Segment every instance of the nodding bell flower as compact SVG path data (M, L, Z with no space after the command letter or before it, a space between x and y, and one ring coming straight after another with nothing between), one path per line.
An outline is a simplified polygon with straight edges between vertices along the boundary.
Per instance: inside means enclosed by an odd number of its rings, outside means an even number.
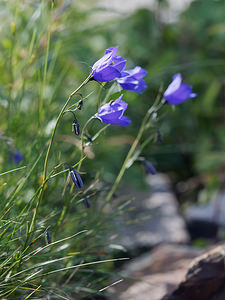
M169 103L171 105L177 105L187 100L187 99L196 97L197 94L196 93L192 93L192 88L190 85L182 83L182 77L179 73L175 75L174 74L172 83L170 84L164 93L164 97L168 104Z
M83 187L83 182L79 174L73 167L69 166L70 175L72 180L74 183L79 189Z
M149 161L145 160L142 161L142 162L144 166L146 173L153 175L155 175L157 173L155 168Z
M110 81L116 78L119 78L124 70L126 66L126 61L123 57L119 56L116 55L117 49L119 47L111 47L113 48L109 48L105 51L105 55L93 65L92 69L93 79L97 81L104 82Z
M147 73L148 72L139 66L134 67L136 68L130 70L126 70L123 72L121 77L117 79L117 81L121 86L124 89L137 92L137 93L141 94L143 90L147 88L147 86L143 78Z
M127 126L129 125L131 121L128 117L124 116L123 115L128 105L127 103L121 100L121 99L123 96L122 94L119 98L114 101L112 101L100 107L98 111L97 116L102 122L109 124L116 125Z

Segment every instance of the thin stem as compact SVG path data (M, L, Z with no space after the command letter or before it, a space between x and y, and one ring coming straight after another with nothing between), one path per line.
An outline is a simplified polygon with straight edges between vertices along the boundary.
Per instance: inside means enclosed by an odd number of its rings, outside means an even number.
M62 116L63 115L66 108L69 103L74 95L86 84L87 84L92 75L91 73L77 89L73 91L69 97L61 110L61 111L57 118L55 126L53 130L51 138L47 152L44 165L44 172L43 176L45 180L47 173L47 168L49 157L53 142L57 127L60 120Z
M81 167L84 155L84 134L87 127L90 122L94 119L95 119L95 116L92 116L85 124L82 130L81 137L81 155L80 159L81 163L79 165L77 169L78 171L78 173Z
M43 182L45 182L47 177L47 170L50 153L55 135L58 124L66 109L66 108L73 97L85 84L87 84L92 75L92 72L81 84L77 89L72 92L64 105L61 110L57 118L55 126L53 130L51 138L47 151L44 164L43 178ZM36 219L37 214L41 201L43 197L44 191L44 184L39 195L37 204L34 210L34 212L30 228L29 229L29 233L31 233L33 229L34 224Z
M50 47L51 31L51 20L49 26L49 27L47 35L47 44L45 56L45 61L44 65L43 78L41 92L39 101L38 105L39 103L38 109L39 107L38 116L38 133L40 139L41 131L41 125L43 113L43 103L45 90L46 84L47 74L47 70L49 54Z
M102 92L104 88L104 85L100 85L99 91L97 97L97 112L100 107L101 103L101 98Z
M154 112L155 112L160 108L163 103L162 104L157 106L158 100L158 96L155 102L152 107L148 110L143 120L139 131L137 136L128 153L126 157L118 175L113 185L106 198L106 203L110 201L120 182L127 168L127 164L130 159L135 151L145 130L145 126L148 120L150 115Z

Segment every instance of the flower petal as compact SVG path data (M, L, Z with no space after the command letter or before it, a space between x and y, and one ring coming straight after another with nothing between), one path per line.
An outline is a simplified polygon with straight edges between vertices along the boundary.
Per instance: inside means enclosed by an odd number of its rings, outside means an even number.
M113 102L112 102L105 104L99 108L97 115L98 118L101 119L102 122L109 124L125 126L128 126L130 123L130 119L126 117L122 116L125 111L127 107L127 103L121 100L123 96L122 94L120 97Z
M109 64L112 59L112 55L110 52L106 54L93 65L92 70L93 71L97 70L98 71L103 68Z
M126 65L126 61L123 57L119 56L115 56L112 60L114 64L113 66L120 72L121 72L125 69Z
M116 45L115 47L111 47L105 50L105 54L111 53L112 57L114 57L115 56L118 49L118 48Z
M171 84L168 87L164 93L164 97L171 94L172 93L173 93L177 90L178 90L182 82L182 78L181 74L177 73L179 74L177 74L173 76L173 80Z
M130 70L126 70L126 71L130 76L134 76L135 78L139 80L140 79L144 77L148 72L139 66L136 66L136 67Z
M122 117L123 111L121 110L117 110L119 111L110 112L112 113L107 112L100 114L98 114L98 117L103 121L101 122L112 124L113 120L120 119L118 118Z
M163 94L166 100L169 104L175 105L179 104L183 102L189 98L191 98L190 97L192 93L192 87L186 84L181 84L179 88L172 93L168 95Z
M122 109L123 113L127 108L128 104L124 101L121 100L122 96L123 98L123 93L119 98L114 101L112 105L117 104L118 105L119 104Z
M117 69L112 66L108 66L106 67L100 71L99 72L97 71L94 72L93 77L96 81L104 82L112 80L118 77L120 77L120 73Z

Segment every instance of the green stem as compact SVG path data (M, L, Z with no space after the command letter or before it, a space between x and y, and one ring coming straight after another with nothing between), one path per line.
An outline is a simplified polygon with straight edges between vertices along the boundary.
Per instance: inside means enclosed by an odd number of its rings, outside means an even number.
M85 124L82 130L81 137L81 152L80 163L77 169L78 171L78 173L81 167L84 156L84 134L87 127L90 122L94 119L95 119L95 116L92 116Z
M145 130L145 126L149 118L152 113L157 111L161 106L160 103L157 107L158 100L159 102L158 97L152 107L148 110L141 124L141 126L137 136L128 153L126 157L118 175L113 185L106 198L106 203L108 203L111 199L119 184L127 168L127 164L130 159L134 153L136 149Z
M63 115L66 108L69 103L74 95L86 84L87 84L92 75L91 73L77 89L73 91L69 97L61 110L60 114L59 114L57 119L56 122L55 126L53 130L51 138L47 152L44 165L44 169L43 180L45 180L47 173L47 168L49 157L53 142L56 131L56 129L60 120Z
M97 112L100 107L101 103L101 97L104 86L105 85L101 85L99 89L99 91L97 97Z
M88 83L89 80L92 76L92 74L90 74L77 89L72 92L64 105L61 110L57 118L55 126L53 130L51 138L47 151L44 164L43 178L43 182L45 182L47 177L47 170L50 153L50 152L52 148L53 142L58 124L66 109L66 108L73 97L84 85ZM32 232L33 228L36 218L37 214L41 201L43 197L44 191L44 184L39 195L37 204L34 210L34 212L31 224L29 231L29 233Z
M38 124L38 134L40 138L41 132L41 125L43 113L43 106L44 94L46 85L47 71L48 61L50 45L51 31L51 26L49 23L49 28L47 38L47 44L45 57L44 70L43 75L43 79L41 93L39 101L39 107Z

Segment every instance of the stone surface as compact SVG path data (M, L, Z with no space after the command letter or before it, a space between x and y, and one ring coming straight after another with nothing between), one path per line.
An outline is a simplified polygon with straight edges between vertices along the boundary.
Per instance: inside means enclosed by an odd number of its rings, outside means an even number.
M174 245L164 245L155 248L151 253L147 253L127 263L124 267L122 273L125 278L124 282L119 284L112 289L113 294L110 300L159 300L167 293L175 289L175 288L184 276L189 265L193 258L199 254L199 250L193 249L191 247Z
M132 204L132 209L128 209L126 214L124 217L124 222L119 226L118 231L120 231L120 239L119 243L127 249L130 250L145 248L151 248L161 243L187 243L189 240L189 236L186 230L184 221L178 212L178 206L174 195L170 189L170 183L168 177L162 174L158 174L153 176L149 175L147 179L152 190L145 193L140 193L129 190L129 193L137 199Z
M199 300L225 300L225 244L206 250L204 254L200 254L200 250L196 250L189 246L166 245L157 247L152 253L143 255L142 257L137 258L125 265L122 273L125 278L123 282L114 287L113 294L110 300Z
M221 245L213 249L198 257L193 261L186 274L184 278L179 285L173 292L162 298L162 300L212 300L225 299L225 292L224 288L225 280L225 245Z

